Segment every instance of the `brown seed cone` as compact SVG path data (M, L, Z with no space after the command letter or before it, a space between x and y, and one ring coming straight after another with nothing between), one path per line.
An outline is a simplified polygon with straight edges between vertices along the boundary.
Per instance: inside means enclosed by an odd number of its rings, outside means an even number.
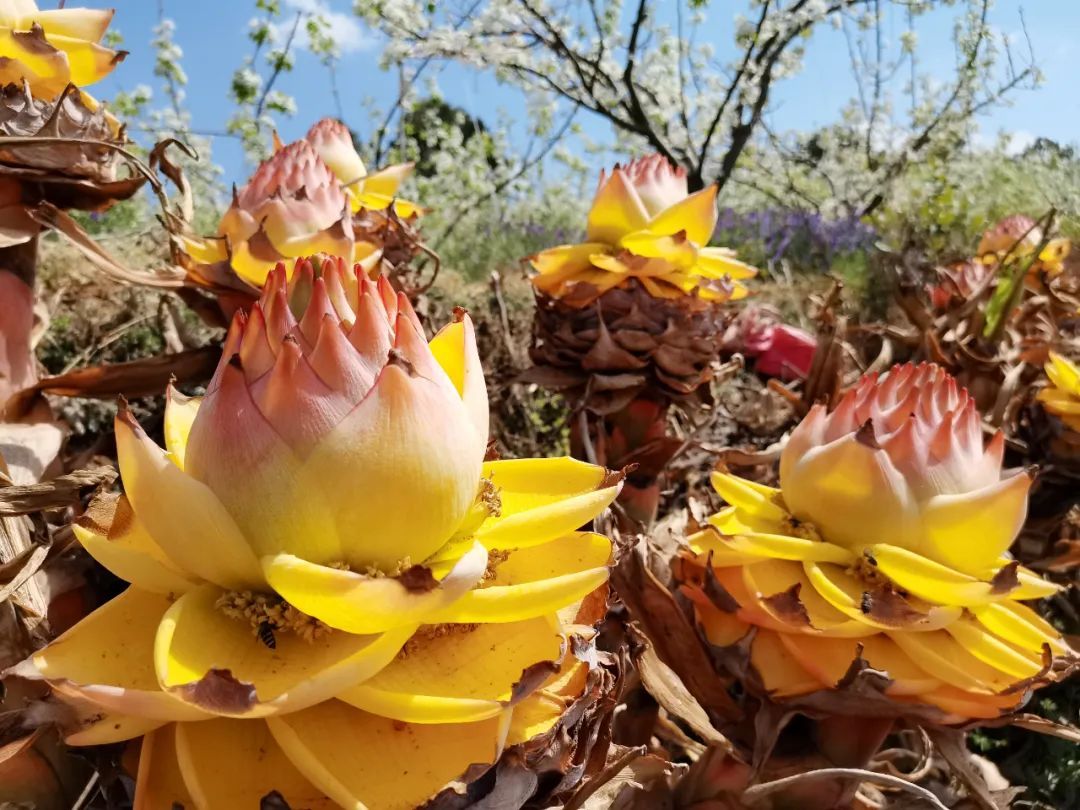
M588 394L588 409L606 415L622 409L644 390L676 400L693 402L700 386L711 378L723 339L724 319L720 306L692 297L669 299L654 298L634 279L625 286L610 290L588 305L580 308L538 292L531 359L536 366L522 378L565 391L571 398Z
M27 85L7 84L0 91L0 137L28 139L26 143L0 143L0 176L22 184L22 202L28 205L47 200L58 207L102 211L114 202L131 197L146 181L140 176L117 178L122 157L116 150L100 143L122 146L127 140L123 129L100 105L94 110L87 104L82 93L71 84L54 102L33 97ZM34 143L38 139L67 139L63 143L46 140Z

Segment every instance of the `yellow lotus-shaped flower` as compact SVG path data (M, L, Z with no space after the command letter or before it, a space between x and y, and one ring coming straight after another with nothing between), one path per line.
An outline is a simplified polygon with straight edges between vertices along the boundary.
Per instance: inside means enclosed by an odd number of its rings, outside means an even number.
M609 176L602 171L598 189L589 214L585 243L559 246L540 252L530 259L537 273L532 282L540 292L585 307L609 289L636 279L655 297L672 298L693 295L706 300L723 301L745 297L747 290L739 281L752 277L757 270L735 259L732 249L707 246L717 225L716 185L689 195L685 170L675 167L657 154L614 168Z
M1058 632L1023 602L1053 594L1059 589L1011 560L1006 552L1025 519L1030 475L1023 471L1001 475L1003 439L999 432L984 448L980 417L966 391L937 366L905 366L892 369L884 379L869 375L830 413L818 404L795 430L781 456L779 490L718 472L712 479L716 490L730 505L709 519L708 527L689 538L690 550L682 561L682 590L692 600L707 639L716 645L732 645L753 629L750 659L763 688L777 698L792 697L838 686L858 658L889 677L886 693L895 700L938 707L944 721L991 718L1017 708L1032 686L1053 678L1063 660L1075 657Z
M1050 352L1048 361L1045 366L1045 371L1051 384L1039 392L1038 398L1046 410L1060 418L1063 423L1072 430L1080 433L1080 369L1066 358L1054 352Z
M603 469L568 459L485 461L488 421L486 389L470 320L464 313L428 342L406 298L339 260L324 259L319 269L301 260L287 283L285 267L275 269L258 304L234 320L222 363L202 400L169 393L162 450L123 407L115 423L119 464L126 494L101 497L74 528L86 551L132 586L19 667L20 675L45 679L84 719L66 738L75 745L143 737L135 807L249 808L274 789L293 807L406 808L417 806L472 765L494 762L503 748L547 732L584 687L588 666L571 652L567 637L591 632L575 625L583 599L607 581L610 544L603 536L575 531L614 499L620 484Z
M127 53L113 50L99 44L115 13L111 10L82 8L39 10L34 0L0 0L0 85L28 83L35 97L50 100L57 98L70 83L82 87L103 79Z
M324 119L314 125L305 138L285 146L275 141L275 153L261 164L245 186L234 192L232 204L223 216L217 236L205 238L184 237L184 249L197 265L227 265L245 283L259 289L277 263L320 252L346 257L374 273L383 255L382 246L370 237L373 229L359 223L360 212L374 212L381 217L393 202L395 212L404 219L420 215L422 209L411 203L395 199L398 187L411 171L411 164L399 165L368 175L346 127L334 119Z

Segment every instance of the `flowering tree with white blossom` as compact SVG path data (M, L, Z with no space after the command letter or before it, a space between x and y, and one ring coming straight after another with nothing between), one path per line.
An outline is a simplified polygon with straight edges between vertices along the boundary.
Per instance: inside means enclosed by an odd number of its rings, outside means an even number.
M859 157L847 138L822 139L823 154L810 157L816 184L827 186L836 172L856 173L862 182L850 192L850 208L864 214L880 206L893 182L926 153L957 148L975 114L1003 101L1011 91L1039 80L1032 57L1019 59L990 23L990 0L749 0L734 22L734 58L722 61L707 37L707 15L729 15L729 9L700 0L632 0L450 0L436 4L422 0L355 2L356 11L388 37L385 61L399 64L449 60L483 70L559 107L568 116L582 111L608 121L621 144L657 152L685 169L692 189L741 179L796 198L810 194L796 180L786 181L788 170L804 157L780 136L767 136L769 104L777 83L801 70L807 42L817 29L831 25L846 30L859 97L843 113L842 131L856 134ZM915 27L917 18L940 7L956 7L952 25L957 64L951 77L927 77L918 68ZM908 22L898 53L888 54L883 31L890 7ZM760 172L744 175L742 157L757 144L756 154L770 153ZM908 99L904 113L897 113L897 95ZM762 175L779 177L784 185L762 182Z

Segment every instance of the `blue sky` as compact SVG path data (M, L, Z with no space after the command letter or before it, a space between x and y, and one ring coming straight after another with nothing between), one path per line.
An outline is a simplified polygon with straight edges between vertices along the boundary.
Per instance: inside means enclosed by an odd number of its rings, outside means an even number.
M1021 31L1021 9L1046 82L1039 90L1018 92L1011 107L997 109L979 123L984 137L990 140L1000 131L1014 133L1015 145L1030 142L1036 135L1074 143L1080 122L1080 98L1074 77L1079 48L1074 42L1080 26L1080 3L1073 0L999 0L991 16L996 29L1015 36ZM189 77L188 102L196 131L220 132L232 111L228 90L232 73L252 48L245 34L254 11L254 0L163 0L166 15L176 21L176 40L184 51L183 66ZM844 39L838 32L822 28L808 44L804 72L775 86L770 122L778 129L808 129L836 120L839 110L854 94ZM378 71L379 40L349 13L352 0L283 0L286 17L292 9L320 7L329 13L344 51L339 70L339 82L346 122L364 134L370 129L360 101L369 96L387 104L396 95L396 78ZM94 92L106 99L122 88L130 90L140 83L155 86L151 40L158 13L154 0L111 0L117 11L113 26L121 32L130 55ZM298 138L319 117L336 114L324 67L309 53L299 52L293 73L285 75L277 87L297 99L298 115L278 122L284 139ZM522 110L522 100L515 89L498 85L491 77L449 66L437 78L445 98L492 122L500 108L512 114ZM946 76L953 61L950 10L921 18L918 27L921 69ZM723 8L742 8L742 3L713 0L705 33L712 36L721 57L731 49L733 14ZM239 144L229 137L214 140L214 160L225 167L227 181L243 181L247 174ZM591 134L603 138L606 127L595 120L587 123ZM894 20L897 35L903 28L903 20ZM40 0L41 7L50 7L53 0Z

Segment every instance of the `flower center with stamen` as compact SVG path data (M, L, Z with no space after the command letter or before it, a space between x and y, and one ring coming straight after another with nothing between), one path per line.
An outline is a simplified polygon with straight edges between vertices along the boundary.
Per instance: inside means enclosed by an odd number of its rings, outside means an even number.
M245 591L229 591L221 595L215 603L217 609L230 618L250 624L253 635L269 647L274 648L276 644L275 633L291 632L309 644L330 633L332 628L315 618L301 612L276 594Z
M472 536L489 517L500 517L502 508L500 490L489 478L482 478L479 489L472 505L455 534L455 539L459 539Z

